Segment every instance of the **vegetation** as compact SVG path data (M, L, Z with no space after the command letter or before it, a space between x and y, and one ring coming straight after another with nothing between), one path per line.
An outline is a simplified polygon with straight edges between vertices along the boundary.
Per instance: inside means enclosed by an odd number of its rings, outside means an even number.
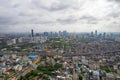
M0 43L0 48L6 48L7 46L7 44L5 43Z
M32 78L26 78L22 76L21 76L19 80L36 80Z
M79 67L83 66L81 65L83 64L78 64Z
M62 65L57 63L52 67L53 66L48 66L44 67L42 66L38 66L37 70L40 70L38 71L45 73L43 74L52 75L52 72L62 67Z
M46 76L45 80L50 80L48 76Z
M62 65L58 63L57 62L54 66L55 69L58 69L62 67Z
M31 76L37 76L39 72L40 71L34 70L31 71L25 75L25 78L29 78Z
M21 44L17 45L22 48L20 49L24 49L33 47L35 44L33 43L23 43L25 44Z
M14 51L21 52L29 52L30 48L32 48L36 45L33 43L25 43L23 44L16 44L12 45L2 44L0 46L1 51L3 48L4 50L2 51L6 52L10 52Z
M83 80L82 76L79 76L79 80Z
M61 48L65 47L69 47L70 45L69 41L63 40L65 39L56 38L51 41L52 45L51 43L52 48L55 48L53 49L58 48L60 48L63 47Z
M19 80L35 80L30 78L32 77L30 76L34 77L38 76L40 79L44 74L48 75L52 75L52 72L62 67L62 65L57 63L52 67L53 66L48 66L44 67L42 66L38 66L36 70L33 70L27 73L25 76L21 76ZM49 77L45 77L45 80L50 80Z
M100 69L104 70L108 73L112 71L107 67L105 66L100 66Z
M87 42L85 43L96 41L96 39L88 38L79 38L78 41L83 42Z

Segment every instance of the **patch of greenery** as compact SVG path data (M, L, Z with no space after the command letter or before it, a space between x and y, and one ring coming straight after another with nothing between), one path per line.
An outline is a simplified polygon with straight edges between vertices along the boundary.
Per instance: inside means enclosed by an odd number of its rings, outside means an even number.
M57 69L62 67L62 64L57 63L54 65L55 66L53 67Z
M20 49L25 49L33 47L35 44L33 43L23 43L25 44L21 44L17 45L22 48Z
M78 64L79 67L83 66L81 65L83 64Z
M38 70L33 70L31 71L25 75L25 78L29 78L31 76L37 76L39 72Z
M10 47L5 43L1 43L0 45L0 49L6 48Z
M105 66L100 66L100 69L104 70L108 73L112 71L107 67Z
M65 47L71 46L70 45L69 41L67 41L63 39L54 39L56 40L52 40L51 44L52 42L51 46L55 49L56 48L60 48L64 46Z
M81 76L79 76L79 80L83 80L83 77Z
M41 72L43 72L43 73L48 75L52 75L52 72L62 67L62 65L57 63L52 67L53 66L48 66L44 67L42 66L38 66L37 69L38 70Z
M27 73L24 77L22 75L19 80L35 80L30 78L31 76L34 77L39 76L37 77L42 77L43 75L43 74L52 75L52 72L62 67L62 64L59 64L57 63L53 66L48 66L44 67L42 66L38 66L36 70L33 70ZM45 78L45 80L51 80L49 78ZM40 74L41 72L42 74Z
M21 75L20 79L17 80L34 80L36 79L30 78L26 78L22 76Z
M4 78L4 76L0 75L0 78Z
M50 80L48 76L44 79L46 80Z

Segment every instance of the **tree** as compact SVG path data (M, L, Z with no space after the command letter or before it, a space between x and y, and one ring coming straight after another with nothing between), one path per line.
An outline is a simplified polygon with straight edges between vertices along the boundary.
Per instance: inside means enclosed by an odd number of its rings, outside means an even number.
M79 76L79 80L83 80L82 76Z

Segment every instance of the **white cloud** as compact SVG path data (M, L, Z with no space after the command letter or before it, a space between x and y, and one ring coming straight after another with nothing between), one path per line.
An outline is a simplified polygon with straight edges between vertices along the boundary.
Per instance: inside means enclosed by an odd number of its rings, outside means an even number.
M120 3L116 0L117 1L109 0L63 0L65 1L61 0L0 0L0 30L1 32L10 31L8 32L15 31L17 32L22 31L28 31L32 28L34 28L38 31L42 29L42 31L49 31L62 30L75 31L79 32L80 31L84 32L85 31L89 31L97 29L100 31L120 31L120 12L119 7L120 9ZM9 29L9 30L6 29L10 28Z

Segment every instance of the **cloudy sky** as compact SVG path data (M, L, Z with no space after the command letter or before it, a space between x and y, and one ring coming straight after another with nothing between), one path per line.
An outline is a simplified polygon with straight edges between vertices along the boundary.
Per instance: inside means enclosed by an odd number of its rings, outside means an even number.
M97 30L101 32L105 32L103 31L110 32L120 32L120 0L0 0L0 32L28 32L32 29L33 29L37 32L49 31L53 31L66 30L72 32L84 32Z

